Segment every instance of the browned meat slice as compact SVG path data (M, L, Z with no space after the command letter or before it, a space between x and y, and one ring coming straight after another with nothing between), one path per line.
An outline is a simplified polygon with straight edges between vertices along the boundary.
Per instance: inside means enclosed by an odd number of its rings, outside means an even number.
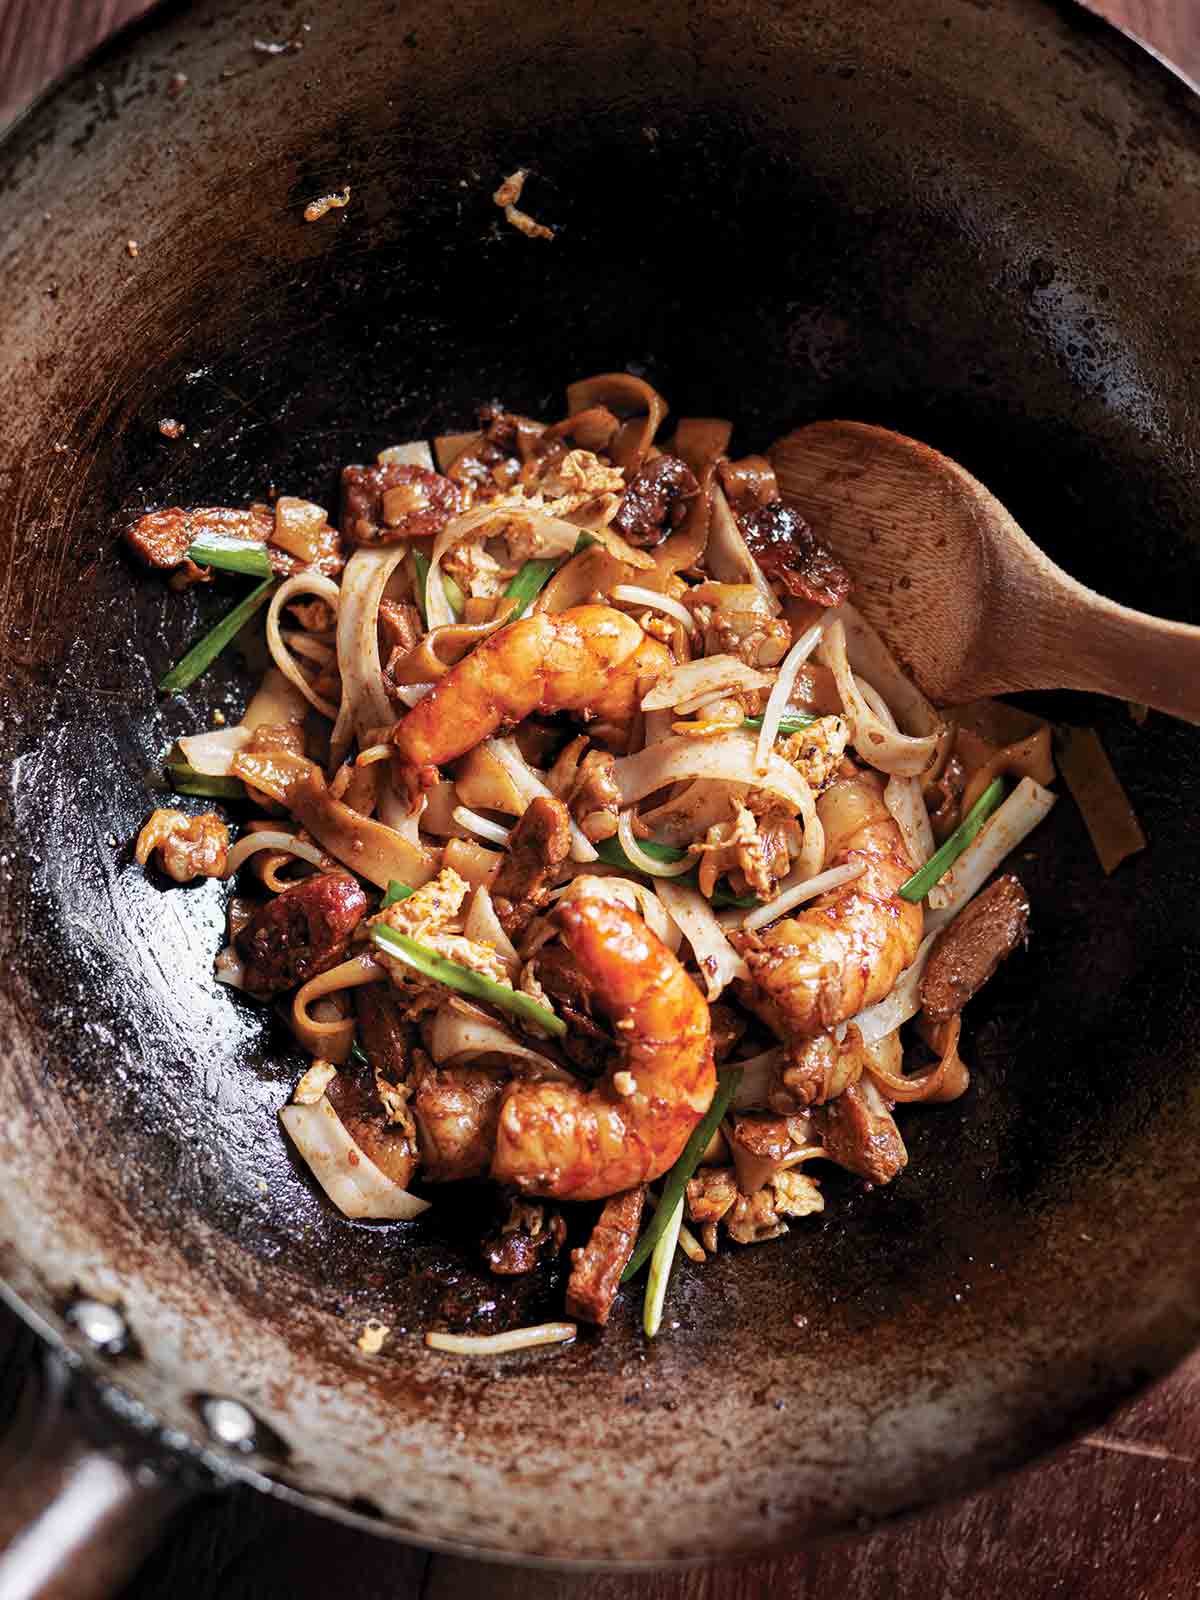
M342 503L341 532L354 545L392 544L402 540L435 536L461 508L461 496L457 485L448 478L421 466L397 463L381 466L346 465L342 473Z
M479 411L480 437L478 443L458 456L448 469L448 476L473 496L486 497L511 486L520 477L523 466L539 456L543 431L542 425L490 404ZM565 446L559 445L559 451L565 455Z
M747 1018L731 1005L719 1001L710 1005L710 1020L715 1061L719 1065L727 1059L746 1031L748 1024Z
M620 427L620 422L613 412L603 405L595 405L573 414L545 430L541 440L550 441L566 437L572 439L579 448L598 453L606 450Z
M588 839L595 843L614 836L617 832L620 792L615 773L615 759L609 751L591 750L581 760L567 799L571 813Z
M768 503L738 509L735 514L748 547L766 576L781 583L788 592L823 606L837 606L848 596L851 586L850 576L833 555L817 538L803 517L781 498Z
M722 1219L738 1201L739 1193L734 1167L702 1167L686 1186L685 1212L688 1221L700 1223L715 1223Z
M846 1089L841 1095L813 1113L814 1123L820 1132L830 1159L876 1184L891 1182L907 1163L907 1152L887 1103L873 1083L866 1077Z
M662 454L641 466L628 485L611 524L635 547L651 547L660 543L685 514L688 501L699 491L697 480L685 462L674 456Z
M543 1202L514 1198L510 1205L508 1217L498 1230L485 1238L482 1243L483 1257L492 1273L501 1276L520 1275L530 1272L535 1268L542 1253L551 1248L554 1253L561 1249L566 1237L566 1227L560 1212L546 1208Z
M347 873L321 873L292 885L258 910L238 935L235 943L245 962L245 989L262 999L294 987L331 968L344 958L352 933L367 909L367 897L358 882Z
M390 983L370 983L353 990L359 1044L374 1069L388 1079L399 1081L406 1076L410 1063L409 1030L402 1013L402 1004L396 991Z
M344 1065L326 1089L326 1095L352 1138L369 1159L402 1188L407 1188L417 1169L418 1160L412 1120L400 1101L398 1116L389 1113L380 1096L374 1070ZM385 986L371 984L371 989Z
M388 664L395 652L406 655L416 646L421 636L420 614L414 605L385 599L380 602L377 616L380 653L384 662Z
M940 844L957 828L961 820L961 803L966 784L966 773L963 763L956 754L948 759L940 777L929 787L924 796L935 840Z
M511 935L521 932L546 900L557 871L569 857L571 840L569 815L562 801L549 796L538 796L532 801L514 827L508 843L508 852L491 891L496 911L503 927Z
M216 507L183 508L171 507L147 513L126 529L125 538L132 549L150 565L163 570L181 566L194 539L209 534L268 543L267 553L274 574L280 578L292 575L309 566L329 577L338 575L344 563L337 531L328 527L319 532L317 558L310 564L269 543L274 531L274 516L270 507L257 504L245 509Z
M925 1015L934 1022L944 1021L957 1014L994 973L999 965L1026 937L1030 910L1026 894L1017 876L1008 873L991 884L960 912L934 943L921 984L920 997Z
M572 1269L566 1292L566 1311L568 1316L601 1325L606 1324L619 1287L620 1277L635 1247L645 1196L645 1187L640 1185L608 1198L586 1245L571 1252Z
M412 1107L416 1122L423 1175L432 1181L450 1181L479 1176L488 1171L493 1153L501 1103L507 1081L497 1074L468 1066L435 1067L426 1060L419 1061Z
M170 507L146 513L126 530L125 537L132 549L148 564L161 569L173 568L182 562L191 543L203 533L267 542L274 528L274 518L269 508L255 505L248 509L217 507L182 508Z

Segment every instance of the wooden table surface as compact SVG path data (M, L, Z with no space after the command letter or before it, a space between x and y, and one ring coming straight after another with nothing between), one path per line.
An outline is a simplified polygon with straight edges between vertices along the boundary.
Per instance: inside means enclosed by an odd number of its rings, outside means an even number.
M352 1593L355 1600L460 1600L470 1595L519 1600L744 1600L768 1594L781 1600L955 1600L1002 1595L1008 1600L1193 1600L1200 1595L1200 1362L1200 1357L1120 1414L1103 1430L986 1493L877 1536L782 1560L680 1574L569 1577L428 1556L236 1493L186 1511L123 1599L127 1600L326 1600L330 1593ZM63 67L144 7L142 0L0 0L0 126ZM1094 7L1138 33L1200 82L1200 0L1094 0ZM27 1348L5 1312L0 1318L0 1353Z

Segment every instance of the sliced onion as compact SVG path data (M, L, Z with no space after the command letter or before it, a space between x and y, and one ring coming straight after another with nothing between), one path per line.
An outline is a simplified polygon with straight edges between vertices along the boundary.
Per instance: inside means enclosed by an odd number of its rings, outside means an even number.
M854 672L863 676L880 692L893 712L900 729L907 734L919 736L939 732L942 720L936 709L902 670L883 639L850 602L843 602L837 609L837 616L844 622L847 658Z
M208 776L229 776L232 757L247 747L253 738L252 731L241 724L181 738L177 741L182 754L195 772Z
M504 769L525 806L538 796L554 797L551 790L524 759L512 738L492 738L482 742L480 747L489 753ZM571 840L571 856L575 861L590 862L599 859L596 850L572 818L570 822Z
M777 1047L756 1056L740 1061L726 1063L723 1070L730 1071L740 1069L742 1076L731 1104L737 1109L767 1107L769 1103L768 1097L777 1070L784 1058L784 1051Z
M713 481L711 516L704 562L710 574L720 582L735 584L753 584L768 603L772 615L778 615L781 609L779 600L748 547L722 488Z
M943 907L926 915L926 930L939 931L973 897L1002 862L1038 825L1054 806L1057 797L1027 776L996 811L941 881L944 897Z
M342 573L337 622L337 659L342 688L341 702L331 740L331 762L340 764L355 735L362 742L367 729L392 724L394 714L383 676L378 643L378 611L388 582L408 552L405 543L374 549L356 549Z
M251 743L254 730L263 725L279 725L303 720L307 712L308 698L299 692L278 668L273 665L267 668L258 689L252 697L238 725L202 734L186 736L178 741L181 752L194 770L207 776L229 776L231 759Z
M473 1008L447 1001L438 1008L430 1034L430 1052L435 1062L460 1064L482 1057L499 1057L531 1069L539 1077L573 1081L573 1075L549 1058L515 1039L495 1021Z
M940 736L936 731L920 737L906 735L889 728L871 709L859 689L847 660L845 627L840 615L831 615L817 649L818 658L834 673L845 716L851 728L851 740L859 756L870 765L885 773L911 777L921 774L935 759Z
M291 786L288 799L294 818L326 851L357 874L385 890L393 878L419 888L435 874L435 857L422 844L416 844L389 826L355 812L329 795L320 773L314 770L307 778Z
M957 1055L957 1044L962 1018L956 1016L949 1021L955 1025L946 1030L944 1047L937 1062L922 1072L908 1076L901 1071L903 1053L897 1033L889 1034L865 1047L868 1059L865 1070L889 1100L898 1103L935 1102L947 1098L956 1098L957 1094L946 1096L944 1092L948 1086L962 1093L967 1084L961 1082L960 1062ZM947 1086L948 1076L953 1081Z
M267 829L246 833L228 852L225 876L232 877L250 856L262 850L271 850L287 854L306 861L319 868L326 862L325 854L313 845L300 839L293 833L280 830Z
M510 840L512 830L478 814L460 803L454 807L452 814L454 821L470 832L491 843L506 847Z
M694 633L696 624L693 615L681 602L667 595L635 585L619 584L610 591L610 598L618 603L655 609L663 612L679 622L689 634Z
M651 878L671 878L681 876L693 867L694 863L688 856L672 863L655 859L643 851L632 827L633 807L619 812L617 834L620 843L631 865Z
M385 1175L352 1138L326 1096L312 1105L288 1105L279 1112L282 1124L330 1200L348 1217L363 1219L411 1220L429 1208L429 1203L407 1192Z
M796 907L833 889L841 887L859 878L866 871L866 861L859 861L832 868L795 883L785 883L776 897L769 902L748 912L739 920L743 931L754 931L775 921Z
M387 447L380 451L377 456L379 466L400 465L415 465L431 471L435 470L434 458L428 443L422 439Z
M758 737L755 764L758 771L765 771L769 755L773 750L781 721L790 702L799 670L820 641L828 618L828 614L805 630L792 646L780 665L777 677L766 704Z
M491 945L510 970L510 976L514 977L520 966L520 957L498 918L488 888L481 885L474 891L463 926L464 936L474 942Z
M333 660L336 654L334 647L315 637L304 629L281 629L281 637L293 654L306 658L323 667Z
M303 562L309 563L317 560L321 553L321 532L326 526L325 508L292 496L282 495L275 503L274 526L270 542Z
M451 1354L492 1356L506 1354L543 1345L570 1342L577 1336L576 1324L563 1322L554 1322L510 1330L496 1334L455 1334L432 1331L425 1333L426 1348Z
M300 595L314 595L326 601L334 610L338 610L341 591L332 580L316 572L305 572L286 579L274 593L267 613L266 630L268 649L277 668L301 693L311 706L325 716L336 721L338 717L338 707L317 694L297 664L281 635L280 620L282 609Z
M694 958L704 979L709 1003L715 1001L727 985L736 978L749 978L748 970L744 961L731 946L707 899L696 890L672 883L660 882L656 888L657 894L691 946Z
M731 654L716 654L674 667L658 680L640 703L645 712L668 709L683 711L689 709L689 703L719 693L769 688L774 681L773 677L747 665L738 657Z

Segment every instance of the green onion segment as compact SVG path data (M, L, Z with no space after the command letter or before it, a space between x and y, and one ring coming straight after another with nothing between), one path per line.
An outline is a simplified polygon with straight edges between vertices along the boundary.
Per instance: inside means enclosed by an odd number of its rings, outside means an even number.
M594 843L599 859L609 864L646 877L629 859L617 838L613 837ZM686 849L650 839L638 840L641 849L650 858L666 863L677 862L687 854ZM737 897L719 887L715 888L709 903L715 908L754 908L761 903L757 897ZM683 886L697 888L696 872L677 877L671 880Z
M193 540L186 553L187 557L198 564L262 579L272 576L272 568L266 544L216 533L203 533Z
M372 941L387 954L402 961L423 975L473 998L493 1005L531 1023L554 1036L561 1037L567 1033L566 1024L553 1013L530 998L477 972L438 955L416 941L383 924L376 924L371 931Z
M683 1199L687 1182L693 1175L716 1129L719 1125L735 1093L742 1076L740 1067L719 1073L716 1090L709 1108L689 1138L681 1154L664 1179L657 1209L639 1240L620 1280L625 1283L634 1277L650 1255Z
M223 799L236 799L245 798L246 791L242 781L236 777L201 774L185 762L167 765L167 774L172 792L185 795Z
M899 896L912 903L919 903L946 873L980 831L985 823L1002 802L1004 795L1004 782L998 777L989 784L958 827L946 840L925 865L896 890Z
M795 713L781 719L778 730L778 736L785 736L806 729L820 719L816 714L802 713ZM743 718L742 727L749 730L761 730L764 718L760 716Z
M397 880L389 880L387 890L380 904L380 909L384 910L396 903L407 899L416 892L414 888Z
M254 589L206 635L163 677L158 686L161 692L176 692L189 686L201 676L249 620L267 600L274 587L274 578L267 578Z
M643 1329L647 1338L654 1338L660 1330L665 1296L674 1259L683 1217L684 1198L682 1193L672 1208L652 1252L643 1306Z

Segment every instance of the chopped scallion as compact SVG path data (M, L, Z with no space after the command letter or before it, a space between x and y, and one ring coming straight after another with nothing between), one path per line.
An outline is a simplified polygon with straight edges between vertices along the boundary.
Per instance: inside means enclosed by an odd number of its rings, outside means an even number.
M461 617L465 610L466 598L460 586L449 574L440 573L443 588L448 604L457 617Z
M368 1057L356 1040L351 1043L349 1054L349 1062L358 1068L367 1068L370 1064Z
M387 954L401 961L423 975L473 998L493 1005L557 1037L567 1034L566 1024L553 1013L530 998L475 971L438 955L416 941L383 924L376 924L371 931L372 941Z
M175 692L186 688L202 675L247 622L267 600L274 587L274 579L268 578L261 583L203 638L163 677L158 686L161 692Z
M167 765L167 773L172 791L179 794L220 799L236 799L245 798L246 790L241 780L235 777L202 774L186 763Z
M802 713L795 713L781 719L778 730L778 736L785 736L804 730L820 719L816 714ZM761 729L764 718L760 716L743 718L742 727L749 730L757 730Z
M643 1308L643 1325L645 1336L653 1339L660 1329L665 1296L674 1259L683 1217L684 1198L682 1193L671 1210L652 1252Z
M946 840L925 865L896 890L899 896L912 903L919 903L947 872L980 831L987 820L1000 805L1004 795L1004 782L999 777L990 783L959 826Z
M505 590L505 597L517 601L511 613L518 616L542 590L558 566L558 562L550 559L532 559L525 562Z
M428 627L428 619L426 601L426 589L431 560L422 552L414 549L412 555L415 574L414 589L414 598L420 614L423 626Z
M414 888L397 880L389 880L387 890L380 904L380 910L387 909L392 905L408 898L416 892Z
M741 1080L742 1072L739 1067L720 1073L712 1102L663 1182L658 1208L639 1240L621 1278L623 1283L633 1278L648 1258L670 1222L673 1213L677 1214L676 1237L686 1187L732 1099Z
M193 540L185 554L195 563L262 579L271 576L273 570L265 543L214 533L203 533Z

